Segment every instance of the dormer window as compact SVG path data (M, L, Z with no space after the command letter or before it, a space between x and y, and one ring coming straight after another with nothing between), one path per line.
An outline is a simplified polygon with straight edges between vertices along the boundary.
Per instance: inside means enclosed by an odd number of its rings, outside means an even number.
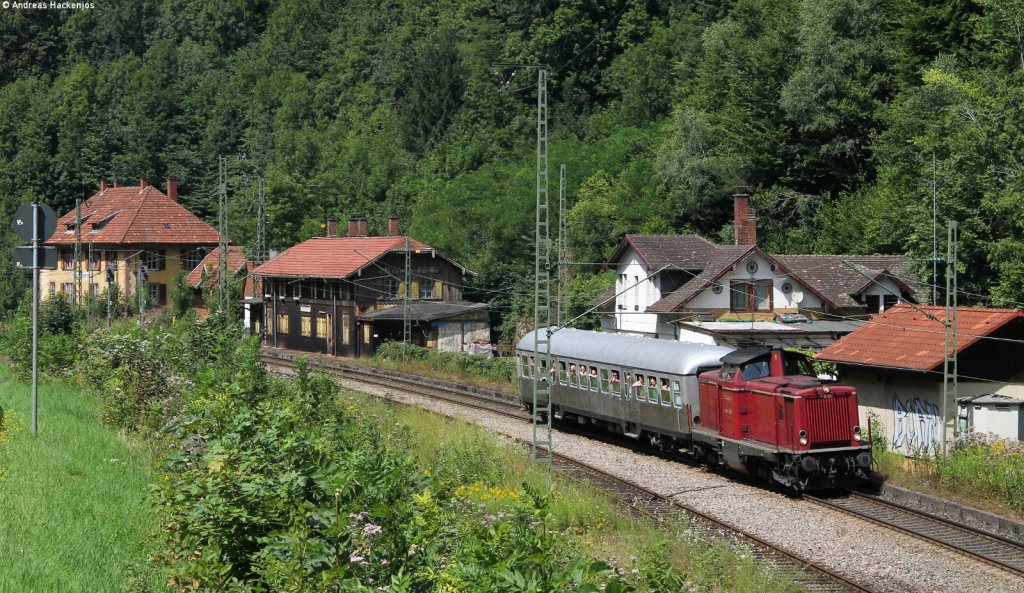
M90 233L97 233L101 231L109 222L115 218L119 211L108 215L100 219L93 223L91 228Z

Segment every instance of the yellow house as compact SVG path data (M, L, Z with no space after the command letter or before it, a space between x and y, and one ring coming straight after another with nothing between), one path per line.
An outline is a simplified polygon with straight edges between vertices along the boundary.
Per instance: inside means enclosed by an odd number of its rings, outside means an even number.
M116 284L125 295L136 293L139 267L144 265L148 276L146 286L152 304L165 305L174 276L179 269L193 270L218 243L219 233L178 203L177 180L168 179L166 195L143 179L138 186L125 186L117 182L111 187L102 179L98 192L58 220L55 232L45 243L58 248L58 264L56 270L42 270L40 274L40 289L42 295L51 295L61 292L80 302L88 295L97 296L111 284ZM76 295L76 277L79 281Z

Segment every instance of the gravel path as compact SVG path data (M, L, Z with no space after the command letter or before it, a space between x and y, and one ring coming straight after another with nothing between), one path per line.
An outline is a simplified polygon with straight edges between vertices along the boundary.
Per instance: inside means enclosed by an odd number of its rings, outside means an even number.
M766 490L740 484L699 468L687 466L563 432L555 432L554 447L558 454L585 461L609 473L634 482L702 512L806 558L826 565L849 578L884 592L1017 593L1024 591L1024 580L999 569L965 558L945 549L849 516L817 507L811 503ZM342 380L341 385L355 390L389 397L449 416L459 417L503 434L527 440L531 438L531 425L487 412L407 394L396 395L393 391Z

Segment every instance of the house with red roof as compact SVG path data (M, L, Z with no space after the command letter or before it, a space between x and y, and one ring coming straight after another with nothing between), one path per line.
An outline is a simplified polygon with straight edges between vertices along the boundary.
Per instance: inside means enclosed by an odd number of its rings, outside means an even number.
M229 245L227 249L228 256L226 262L227 277L232 279L232 299L241 299L243 306L245 327L250 327L254 309L261 305L263 292L262 288L250 272L255 266L253 260L246 259L243 246ZM197 266L188 274L187 281L193 292L193 302L200 316L205 316L209 308L207 300L219 281L222 250L218 247L209 252ZM256 319L256 325L251 328L258 333L259 319Z
M58 262L57 270L41 270L40 289L50 295L60 292L79 302L96 297L113 283L124 294L136 294L140 270L145 266L146 286L151 304L164 305L168 302L168 290L178 269L192 270L219 241L219 232L178 203L178 185L175 179L168 180L166 194L142 179L138 186L126 186L119 182L110 185L101 179L98 192L58 219L55 232L44 244L58 247ZM76 257L76 245L80 246Z
M857 387L862 427L874 420L891 449L910 455L936 452L941 444L944 425L947 443L960 434L977 428L974 416L978 411L995 425L1008 427L1004 437L1019 439L1024 432L1024 417L1020 416L1020 396L1024 388L1024 312L1010 309L976 308L961 307L956 310L956 363L950 365L950 372L957 376L956 387L944 381L947 347L952 356L952 339L947 340L947 318L945 307L897 305L872 318L864 325L817 354L816 359L836 364L840 381ZM991 415L985 409L991 403Z
M465 279L475 273L426 244L401 234L397 217L390 217L387 236L369 236L365 217L354 216L349 219L347 236L337 236L336 221L328 219L325 236L313 238L294 246L254 269L252 273L263 286L263 320L253 319L252 330L261 334L265 345L342 356L371 356L383 341L403 339L406 317L410 319L411 343L445 351L467 351L472 343L490 342L490 326L487 305L462 301L462 289Z
M918 282L908 260L900 255L781 255L768 253L756 244L756 222L745 195L734 196L734 245L719 245L697 235L626 235L605 264L606 269L616 269L616 282L591 303L603 311L602 326L607 331L634 333L659 338L737 346L767 344L819 349L857 328L869 314L878 313L900 302L917 302Z

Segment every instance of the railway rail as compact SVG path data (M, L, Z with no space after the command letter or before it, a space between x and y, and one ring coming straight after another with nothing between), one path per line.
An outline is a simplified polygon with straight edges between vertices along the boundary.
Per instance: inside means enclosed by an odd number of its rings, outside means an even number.
M708 539L724 539L743 546L759 561L773 565L806 591L826 593L859 592L870 593L872 589L849 579L825 566L791 553L782 548L637 484L617 477L578 460L555 454L552 458L556 470L568 478L589 483L620 501L635 513L664 524L684 526ZM517 396L388 370L371 368L339 361L310 360L312 366L353 380L482 409L526 421L530 418L520 407ZM289 368L294 366L294 354L275 352L263 354L268 365Z
M1009 571L1019 576L1024 576L1024 543L958 524L952 521L909 508L872 496L856 492L850 492L838 497L821 497L804 494L803 498L822 506L901 531L915 537L973 557L981 561Z

